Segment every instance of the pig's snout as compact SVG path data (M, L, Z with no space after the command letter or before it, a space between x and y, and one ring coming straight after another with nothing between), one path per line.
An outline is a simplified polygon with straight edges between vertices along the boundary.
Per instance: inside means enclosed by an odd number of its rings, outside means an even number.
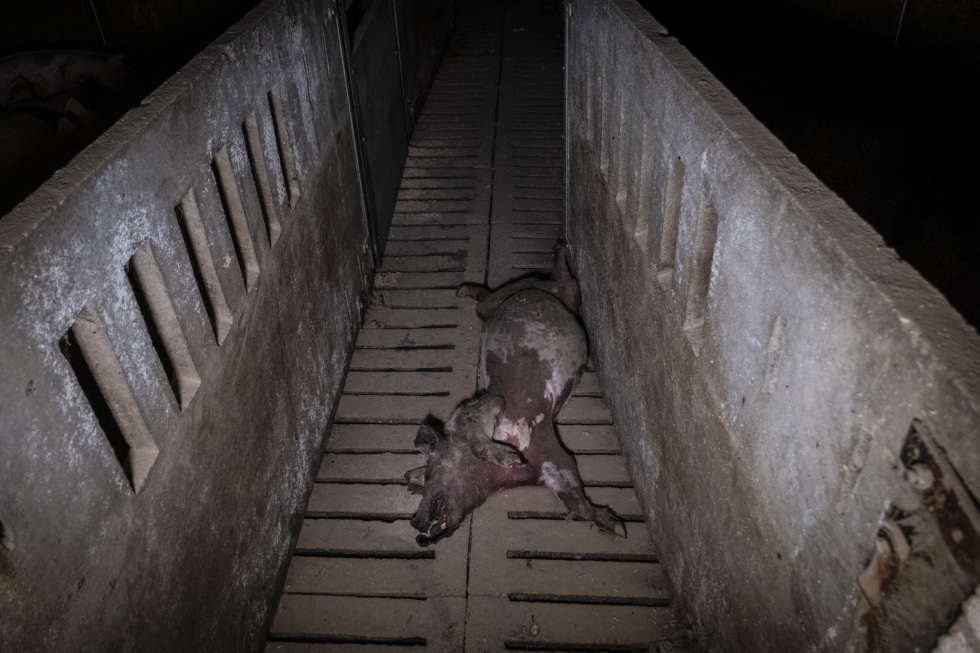
M444 496L439 495L430 501L424 499L418 510L409 523L421 533L416 538L417 543L422 547L426 547L449 535L455 531L458 526L459 519L453 513L449 504Z

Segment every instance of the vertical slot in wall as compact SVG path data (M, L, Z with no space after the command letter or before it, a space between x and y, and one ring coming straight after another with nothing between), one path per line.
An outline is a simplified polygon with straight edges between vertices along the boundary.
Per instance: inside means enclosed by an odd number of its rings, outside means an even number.
M192 358L161 271L148 242L130 258L128 273L147 328L159 358L167 374L181 410L187 408L202 382Z
M1 518L0 521L0 547L7 552L13 551L15 547L15 542L13 532L4 522Z
M281 234L282 229L275 203L270 180L268 166L262 145L256 116L253 111L247 118L243 124L243 132L245 137L246 147L254 180L260 200L267 228L270 246L275 246Z
M649 256L650 248L650 240L654 231L655 210L661 207L654 192L654 163L660 151L660 143L656 129L653 125L652 121L644 117L640 126L641 132L641 137L635 164L638 168L636 199L634 205L636 220L634 227L634 238L645 258ZM662 215L660 221L662 226Z
M294 207L300 196L300 189L291 142L290 143L281 96L277 88L273 88L268 94L268 98L271 110L277 142L281 166L288 193L289 205Z
M634 128L633 113L634 104L630 101L627 84L621 84L619 94L619 109L618 113L620 138L618 139L617 156L614 184L615 202L621 214L629 221L627 210L627 201L632 174L635 169L635 163L636 139L632 137Z
M91 306L86 305L78 315L74 323L60 342L61 350L68 360L84 393L88 400L103 431L133 490L139 493L158 455L159 451L150 434L118 360L113 352L101 321Z
M712 263L716 241L718 218L716 210L707 197L702 197L701 215L699 216L694 248L694 258L688 286L684 325L684 332L696 356L700 354L703 338L703 331L706 312Z
M595 144L596 109L597 99L596 95L595 58L593 51L586 47L582 47L585 71L585 138L588 143Z
M604 77L609 71L600 68L597 89L597 105L599 110L596 117L597 121L597 131L599 144L600 166L600 171L604 179L608 181L610 150L611 145L610 140L612 135L611 126L613 113L611 105L613 88L611 83Z
M233 318L218 278L204 228L194 190L191 187L177 206L175 212L181 227L183 236L192 260L192 265L199 288L215 332L216 341L219 346L223 343L233 324Z
M660 245L657 266L657 277L662 289L668 290L672 281L676 255L676 251L685 177L685 165L679 156L672 156L669 163L667 181L663 201L662 221Z
M253 289L260 275L260 269L255 250L227 146L218 151L212 162L212 170L216 180L227 220L230 228L246 287L249 292Z

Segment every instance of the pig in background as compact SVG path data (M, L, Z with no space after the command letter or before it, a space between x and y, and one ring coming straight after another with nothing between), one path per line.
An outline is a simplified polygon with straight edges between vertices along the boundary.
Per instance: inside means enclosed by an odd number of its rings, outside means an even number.
M545 484L560 498L572 519L592 521L603 530L625 538L626 532L622 520L609 508L592 504L586 495L573 457L559 442L553 421L570 396L586 364L588 353L586 335L576 315L581 305L580 288L568 270L565 247L558 247L550 279L522 278L493 291L464 284L456 294L477 299L476 311L484 323L479 375L481 391L457 407L443 427L429 420L420 427L414 445L426 456L426 465L406 473L410 491L422 494L420 505L410 524L421 532L416 541L423 547L453 533L464 518L498 490L527 485Z
M27 52L0 57L0 218L96 138L139 100L133 72L120 55L109 55L96 52L72 50L44 50Z

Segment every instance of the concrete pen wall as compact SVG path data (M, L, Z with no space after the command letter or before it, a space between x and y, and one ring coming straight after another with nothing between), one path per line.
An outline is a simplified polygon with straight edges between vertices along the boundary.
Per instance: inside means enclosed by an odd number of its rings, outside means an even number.
M928 650L952 622L980 579L980 519L973 499L980 491L980 339L937 291L891 251L874 231L819 181L674 39L632 0L570 1L567 38L568 234L585 300L583 312L633 476L675 595L694 624L704 651Z
M335 8L331 4L298 0L267 0L193 60L0 222L0 479L0 648L8 650L106 651L257 650L263 640L349 359L372 269Z

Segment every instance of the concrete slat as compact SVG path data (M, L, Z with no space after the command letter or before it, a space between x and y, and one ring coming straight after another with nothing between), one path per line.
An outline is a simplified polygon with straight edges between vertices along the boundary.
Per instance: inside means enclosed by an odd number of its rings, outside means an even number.
M600 396L604 395L601 382L596 372L584 372L579 382L573 391L573 396Z
M503 492L508 498L502 505L505 512L543 514L563 520L567 513L563 505L551 491L543 486L520 488ZM621 518L629 520L642 519L642 510L634 490L630 488L600 487L586 487L586 494L595 505L606 505L615 511ZM631 535L634 528L642 528L641 524L628 524L627 529Z
M357 639L371 643L386 641L394 643L410 643L422 639L439 647L435 650L462 650L465 599L449 597L431 598L427 600L286 594L282 598L273 623L271 637L297 635L315 636L327 639Z
M298 556L293 559L287 576L285 593L310 593L344 595L381 596L465 596L465 569L454 569L442 556L438 559L425 559L341 558Z
M425 465L425 458L420 454L395 454L391 453L377 454L347 454L329 453L324 456L317 475L317 482L383 482L398 483L404 480L404 475L408 470Z
M436 347L455 346L458 336L456 329L439 328L431 329L417 328L419 329L362 329L357 339L355 346L359 349L383 349L421 347Z
M400 289L420 289L447 288L455 290L468 278L464 270L449 272L380 272L375 275L375 287L379 289L395 288Z
M463 317L457 309L394 309L382 307L369 307L366 312L364 325L361 331L382 328L427 328L453 326L459 326Z
M477 574L470 582L470 593L474 595L506 596L513 594L548 595L558 597L576 597L582 599L605 599L612 603L625 603L662 605L670 601L661 565L654 562L620 562L579 560L510 559L492 561L493 573Z
M482 239L487 225L433 225L431 226L393 226L389 233L389 245L393 242L403 243L422 242L432 241L437 242L445 241L451 243L468 242L467 247L472 247L471 241Z
M629 487L632 483L626 465L626 458L620 455L589 455L576 455L576 461L580 476L585 484L614 484Z
M615 453L620 451L620 445L613 425L608 425L557 424L556 428L561 442L574 453Z
M343 483L316 483L314 487L307 508L307 513L313 515L326 515L332 517L376 515L389 519L406 519L415 513L419 503L419 497L408 492L406 485L349 484Z
M451 212L440 211L400 212L394 213L393 223L400 226L413 225L470 225L483 224L485 220L485 212L475 210L471 211ZM415 168L416 172L425 168Z
M377 423L408 423L419 424L429 413L443 419L447 417L463 397L470 393L458 392L455 396L353 395L345 395L341 397L335 419L342 422ZM463 384L475 388L475 383Z
M425 394L448 393L458 382L458 375L448 372L368 372L350 371L347 376L344 392L348 394L371 394L375 395L392 394L421 395Z
M590 522L557 520L515 519L508 518L508 494L526 489L519 487L516 491L501 492L491 498L483 508L474 513L472 555L473 559L506 559L508 551L531 551L613 557L628 556L655 556L654 548L645 528L628 529L628 537L620 538L601 531Z
M421 241L417 240L405 241L388 241L385 252L385 257L400 256L439 255L456 256L465 256L468 250L468 239L464 240L437 240Z
M386 256L379 271L384 272L443 272L460 271L465 268L466 258L465 252L451 255L417 256ZM431 222L442 222L452 224L457 223L441 217ZM406 219L408 223L415 219Z
M438 368L450 369L465 362L458 360L455 349L355 349L350 366L352 370L414 370Z
M406 520L390 522L350 519L306 519L304 523L297 542L297 551L303 553L314 552L338 554L343 552L352 553L365 553L375 557L390 557L395 554L418 554L420 549L415 540L417 533ZM440 549L451 548L450 540L444 540ZM436 559L440 555L439 550L435 550Z
M577 397L573 396L563 408L558 417L557 421L562 424L612 424L612 416L609 409L601 398L591 397Z
M393 289L385 288L374 290L374 303L393 308L425 308L429 309L450 308L458 308L462 303L455 293L455 289Z
M534 650L561 651L562 644L570 649L595 651L620 650L647 651L655 643L669 639L676 631L671 610L666 608L608 605L587 605L519 602L497 597L470 597L467 613L466 653L501 651L513 648Z
M328 438L326 451L331 452L377 452L381 451L402 452L414 452L414 440L418 427L412 424L402 425L367 424L334 424Z

